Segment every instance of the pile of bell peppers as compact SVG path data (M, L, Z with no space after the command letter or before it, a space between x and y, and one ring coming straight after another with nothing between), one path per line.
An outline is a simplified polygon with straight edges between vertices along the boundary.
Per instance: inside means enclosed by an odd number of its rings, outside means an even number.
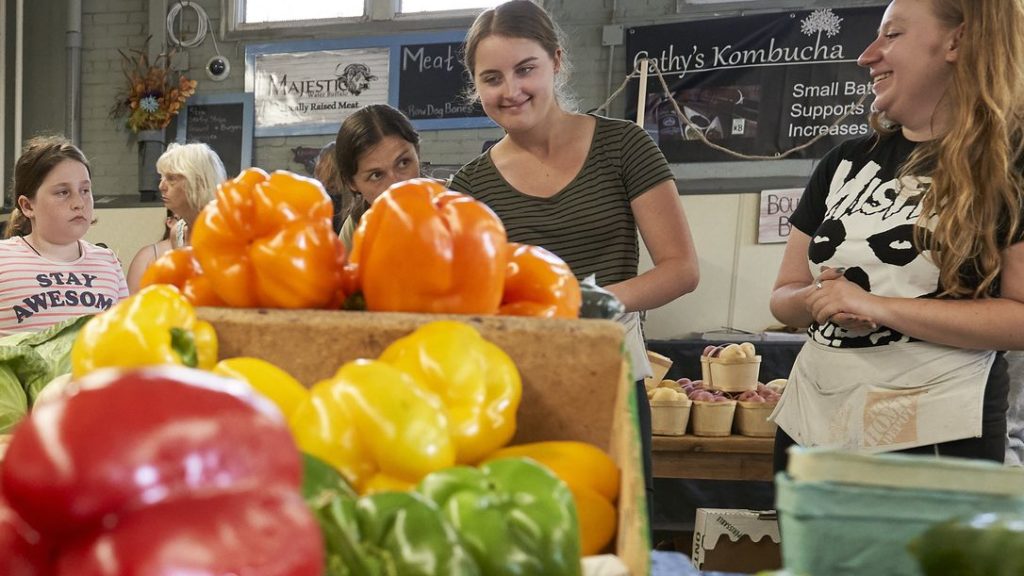
M206 306L294 308L363 308L373 311L467 314L496 314L568 318L579 318L581 298L580 285L564 261L541 247L510 243L499 217L484 204L467 195L451 191L435 180L420 178L398 183L381 195L360 220L348 258L338 237L332 232L332 203L319 182L285 171L266 172L254 167L218 187L215 199L200 212L191 235L192 246L169 251L154 262L143 276L141 285L173 284L195 305Z
M391 344L376 360L357 360L343 365L332 378L317 383L289 417L301 449L320 458L338 468L360 493L410 489L428 473L460 463L473 464L509 441L515 433L515 420L522 388L518 371L509 356L467 324L440 320L426 325Z
M379 492L357 498L338 490L308 498L323 529L327 550L327 573L331 576L399 575L404 576L518 576L579 575L581 571L578 530L572 496L565 483L536 462L521 457L493 461L479 467L457 466L431 473L409 492Z
M277 408L244 383L184 367L168 366L130 371L100 370L76 381L72 392L41 404L15 430L0 472L3 502L0 506L0 573L21 576L114 576L124 574L247 574L253 576L315 576L324 573L324 547L317 521L300 494L302 460Z
M421 178L395 184L380 196L363 216L353 238L352 251L348 258L349 291L362 293L367 310L475 314L496 314L575 318L580 315L580 287L568 266L554 254L542 248L508 242L504 227L497 215L484 204L467 195L448 190L437 181ZM404 278L401 282L395 280L399 270Z

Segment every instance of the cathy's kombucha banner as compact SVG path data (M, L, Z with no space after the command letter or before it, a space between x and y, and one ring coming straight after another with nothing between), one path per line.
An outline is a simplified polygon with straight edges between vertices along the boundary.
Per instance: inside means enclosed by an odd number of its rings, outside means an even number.
M741 153L753 155L774 155L799 145L822 133L827 135L815 144L790 158L818 158L842 140L868 133L867 115L872 97L868 71L856 64L857 57L875 39L884 6L773 13L627 28L627 66L633 70L644 57L661 70L670 89L667 97L650 64L644 125L671 162L736 161L733 157L698 142L698 130L711 141ZM639 80L632 80L627 108L635 119ZM668 98L674 99L692 127L677 117ZM852 113L837 126L832 123L846 112Z

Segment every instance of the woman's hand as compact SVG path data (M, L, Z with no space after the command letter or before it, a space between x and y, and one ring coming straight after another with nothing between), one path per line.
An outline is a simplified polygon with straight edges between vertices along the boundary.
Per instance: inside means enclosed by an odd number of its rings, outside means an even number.
M818 324L832 323L848 331L862 332L877 330L877 324L866 312L869 299L873 296L856 284L843 277L844 269L838 268L822 267L821 273L813 282L814 289L809 291L805 303L807 310Z

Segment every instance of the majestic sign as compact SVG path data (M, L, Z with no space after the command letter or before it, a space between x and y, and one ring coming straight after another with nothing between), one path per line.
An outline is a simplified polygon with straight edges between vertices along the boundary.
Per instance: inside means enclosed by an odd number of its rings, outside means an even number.
M627 67L634 71L647 58L649 75L645 108L645 126L671 162L705 162L743 159L712 149L699 141L699 133L714 143L746 155L774 156L824 133L822 140L790 157L817 158L844 139L870 132L866 118L871 101L869 75L855 60L874 39L885 6L765 14L630 28L627 37ZM633 89L627 107L636 110L637 89ZM657 74L664 76L670 92L665 94ZM673 100L689 123L675 114Z
M255 129L258 136L267 134L267 130L289 128L292 133L310 132L325 124L333 130L349 115L364 105L388 103L390 48L383 47L305 52L268 53L255 55L254 64Z

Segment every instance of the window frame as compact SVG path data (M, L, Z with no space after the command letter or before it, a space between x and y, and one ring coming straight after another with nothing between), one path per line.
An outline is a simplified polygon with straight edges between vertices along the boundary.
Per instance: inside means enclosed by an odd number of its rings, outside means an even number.
M436 24L450 27L453 19L472 21L481 9L458 9L434 12L421 12L405 14L398 12L400 0L364 0L364 16L349 17L250 23L243 22L243 15L245 0L222 0L222 28L225 34L236 34L240 33L274 31L312 32L322 28L350 27L369 22L411 22Z

